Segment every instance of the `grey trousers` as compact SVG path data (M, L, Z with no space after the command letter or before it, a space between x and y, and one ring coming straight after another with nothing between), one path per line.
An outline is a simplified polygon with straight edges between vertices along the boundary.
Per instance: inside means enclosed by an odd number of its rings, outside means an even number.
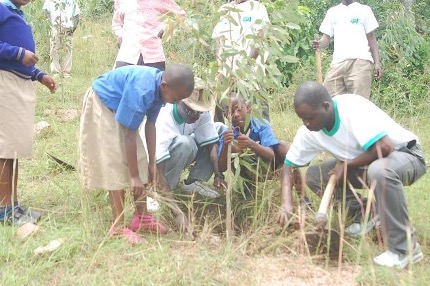
M375 194L378 212L381 220L382 232L388 243L388 249L396 253L405 254L408 250L408 232L411 232L411 244L415 246L416 240L415 229L410 225L407 206L404 194L404 186L409 186L426 173L426 167L423 153L417 144L409 148L404 147L402 150L393 152L388 156L384 158L376 160L369 165L367 169L350 170L347 175L347 178L355 188L362 188L356 176L367 176L367 184L376 181ZM306 182L309 188L316 193L320 193L325 187L329 178L328 172L335 167L336 160L331 160L308 168L306 178ZM352 217L356 222L361 216L361 210L358 203L351 190L347 188L346 193L346 200L349 207L348 216ZM342 187L337 187L335 191L335 199L342 199L343 190Z
M178 135L169 147L170 157L166 162L165 175L171 190L177 188L181 175L186 168L195 162L191 170L188 178L201 181L208 181L211 177L213 173L213 168L210 159L209 148L199 148L193 136L182 135Z

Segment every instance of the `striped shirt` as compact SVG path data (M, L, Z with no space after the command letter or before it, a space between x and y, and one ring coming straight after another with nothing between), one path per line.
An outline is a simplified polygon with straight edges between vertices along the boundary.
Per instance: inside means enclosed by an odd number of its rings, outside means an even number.
M162 40L158 36L159 31L164 27L160 17L168 13L172 13L176 15L185 17L185 12L174 0L115 0L115 9L112 21L112 30L117 37L122 39L121 46L117 56L116 61L125 62L131 64L137 64L141 54L144 62L148 63L165 62L165 57L162 45Z

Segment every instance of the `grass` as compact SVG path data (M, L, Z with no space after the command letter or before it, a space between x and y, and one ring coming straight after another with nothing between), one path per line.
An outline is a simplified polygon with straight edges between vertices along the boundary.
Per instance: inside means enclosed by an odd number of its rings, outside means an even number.
M299 236L298 231L282 228L275 223L276 208L279 204L279 181L264 181L257 187L260 194L258 203L234 201L236 220L246 217L247 225L230 243L221 235L223 211L222 205L211 205L186 203L194 215L195 226L201 235L195 240L174 232L162 237L145 234L148 244L133 248L120 239L110 239L107 234L111 216L108 198L105 193L97 192L86 193L80 187L77 172L64 170L47 157L48 152L75 166L77 165L77 145L79 125L79 115L83 95L95 77L112 68L116 53L115 40L110 34L109 18L98 22L83 23L74 36L73 78L62 81L57 94L51 95L44 87L36 83L38 97L36 115L36 121L46 121L51 125L36 136L33 159L20 161L19 195L22 202L41 211L43 215L40 233L23 241L17 240L14 227L0 226L0 285L105 285L329 285L426 285L430 278L428 269L430 265L429 250L430 227L427 218L427 211L430 201L428 190L430 174L406 189L406 193L410 214L426 256L422 262L405 271L385 269L373 266L370 259L382 251L373 242L366 240L362 242L362 252L358 253L359 240L348 240L341 269L333 262L326 263L324 258L312 258L299 253L298 242ZM272 123L278 137L291 142L296 130L300 123L292 110L271 113ZM428 129L430 118L424 113L412 118L398 118L402 123L420 136L425 153L430 157L430 133ZM63 237L68 239L59 249L51 253L39 256L33 254L34 249L51 241ZM48 70L47 54L42 54L39 67ZM47 38L38 45L44 45L41 50L46 52L48 43ZM130 217L132 207L128 203L126 216ZM308 194L317 205L318 199L312 194ZM278 96L288 97L292 92L288 91Z

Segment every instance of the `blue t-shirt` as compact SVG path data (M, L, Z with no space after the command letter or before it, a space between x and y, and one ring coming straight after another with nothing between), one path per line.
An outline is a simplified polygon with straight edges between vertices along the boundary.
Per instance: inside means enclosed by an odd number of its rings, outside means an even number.
M164 104L163 100L160 93L160 88L163 72L157 69L151 67L130 65L118 68L108 72L100 76L93 82L92 87L101 100L101 102L111 110L115 112L115 119L124 126L132 130L137 130L146 115L149 121L155 122L159 113L160 109Z
M279 141L274 134L269 122L265 121L261 121L252 117L251 116L250 123L250 127L248 137L254 141L265 147L270 147L275 149L279 146ZM223 146L223 136L220 136L219 145L218 156L221 154ZM240 135L240 131L236 128L234 130L234 138L236 139Z

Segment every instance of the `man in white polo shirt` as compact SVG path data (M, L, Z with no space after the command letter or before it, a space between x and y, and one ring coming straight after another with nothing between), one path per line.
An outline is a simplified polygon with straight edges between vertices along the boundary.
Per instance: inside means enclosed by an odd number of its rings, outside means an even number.
M176 104L167 104L161 110L156 123L157 131L157 145L156 152L158 175L161 184L165 190L170 191L177 188L181 175L186 168L194 162L189 175L182 187L183 190L189 192L196 192L204 197L215 198L219 196L218 192L212 189L203 183L209 180L214 173L214 187L222 187L225 183L218 169L217 144L219 136L210 112L211 101L204 98L204 82L200 79L196 78L194 92L190 97Z
M342 0L340 4L329 9L319 29L323 35L320 40L313 40L313 48L326 47L330 42L330 38L334 37L334 48L333 59L330 68L327 73L324 84L331 96L335 96L339 94L358 94L368 99L370 96L372 76L372 64L374 64L375 79L379 80L382 76L382 72L377 41L374 32L378 25L377 21L370 7L350 0Z
M218 11L220 15L220 19L214 28L212 36L216 43L216 50L217 62L219 67L219 73L226 77L230 77L233 71L238 71L240 66L243 68L243 72L248 74L258 69L265 71L265 67L263 59L260 55L260 51L256 44L256 37L263 38L265 28L270 22L267 11L263 3L253 0L234 0L221 6ZM262 100L263 109L262 114L267 120L269 117L269 108L266 100ZM222 121L221 110L217 110L217 118Z
M337 185L334 196L340 201L344 191L343 187L346 182L346 202L349 207L348 216L355 219L362 217L357 201L348 185L349 181L354 188L360 189L364 187L358 178L367 178L366 186L375 185L374 191L383 234L386 239L388 250L373 259L376 264L388 267L404 268L411 262L418 262L424 257L417 240L416 233L410 222L403 187L410 185L426 173L425 160L416 135L402 127L373 103L361 96L350 94L338 95L332 99L324 86L315 82L306 82L297 89L294 100L295 112L303 122L296 135L287 153L281 176L282 196L281 212L278 219L281 224L285 223L292 210L292 169L308 165L321 151L332 154L334 159L309 167L306 174L306 183L311 190L320 195L325 188L331 174L335 174L337 178ZM366 231L358 223L354 223L344 231L350 234L361 234ZM345 171L347 182L343 181Z

